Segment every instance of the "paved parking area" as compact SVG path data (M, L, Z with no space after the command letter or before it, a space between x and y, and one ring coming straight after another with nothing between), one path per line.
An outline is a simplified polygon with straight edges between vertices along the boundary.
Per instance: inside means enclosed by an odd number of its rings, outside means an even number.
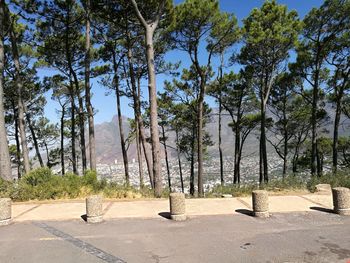
M350 217L343 217L324 211L314 211L310 212L274 213L267 219L258 219L245 214L229 215L193 216L184 222L175 222L162 217L145 219L141 218L135 218L111 219L99 224L91 225L79 219L63 221L34 221L16 222L8 226L0 228L0 262L75 262L186 262L315 262L320 263L327 262L350 262Z

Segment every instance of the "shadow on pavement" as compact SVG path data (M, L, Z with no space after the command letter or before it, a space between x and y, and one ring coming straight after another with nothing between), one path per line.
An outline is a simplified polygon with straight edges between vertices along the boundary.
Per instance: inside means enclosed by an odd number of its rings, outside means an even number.
M310 207L311 210L314 210L322 212L334 214L334 211L331 209L320 207Z
M167 219L171 219L170 214L170 212L161 212L157 214L162 217Z
M253 211L246 209L236 209L235 212L245 215L249 216L253 216Z
M87 216L88 215L84 214L80 216L82 217L81 218L86 222L87 222Z

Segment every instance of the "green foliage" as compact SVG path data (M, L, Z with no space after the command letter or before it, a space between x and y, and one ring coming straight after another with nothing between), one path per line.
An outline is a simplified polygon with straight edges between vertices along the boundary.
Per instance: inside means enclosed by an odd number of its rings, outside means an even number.
M98 182L97 178L97 174L96 171L87 170L84 175L83 178L83 183L86 185L96 185Z
M333 187L345 187L350 188L350 171L349 169L341 171L338 171L335 175L331 173L324 174L323 176L319 177L314 177L308 182L307 187L313 193L316 189L315 185L320 184L329 184Z
M49 168L45 167L46 168L39 168L32 171L17 182L7 182L0 178L0 197L9 197L16 201L41 200L60 199L83 198L91 194L99 193L108 198L130 198L153 197L153 190L146 188L139 190L130 186L119 185L113 182L109 183L105 180L98 180L97 175L95 171L86 171L83 177L72 173L67 173L63 176L53 174Z
M43 168L39 168L30 172L29 174L25 175L22 179L22 180L24 183L34 187L40 185L40 184L44 184L51 181L52 180L54 176L52 172L49 168L45 167Z

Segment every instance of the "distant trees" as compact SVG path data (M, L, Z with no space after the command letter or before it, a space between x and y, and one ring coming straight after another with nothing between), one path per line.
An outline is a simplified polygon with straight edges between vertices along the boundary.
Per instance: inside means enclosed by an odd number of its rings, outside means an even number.
M229 114L232 121L229 125L232 129L235 138L234 149L234 167L233 184L240 184L240 166L242 158L243 147L247 137L256 126L260 120L260 114L255 113L257 109L257 103L253 91L252 81L253 81L251 72L241 70L240 74L235 74L232 72L224 75L218 81L213 83L209 89L209 94L219 99L224 110L226 110Z
M195 190L194 182L195 178L195 164L199 157L198 154L198 122L192 120L196 119L199 110L198 105L200 103L198 99L200 95L200 80L193 65L189 70L184 69L180 81L174 79L172 83L168 82L165 83L165 89L167 93L171 98L171 100L178 103L174 110L176 113L173 123L183 128L179 131L177 131L177 142L178 148L186 157L189 162L190 160L190 194L194 196ZM205 152L206 147L212 144L209 134L204 130L205 124L209 121L210 115L210 109L206 103L204 103L203 107L203 135L201 143ZM199 162L198 164L198 170L199 168Z

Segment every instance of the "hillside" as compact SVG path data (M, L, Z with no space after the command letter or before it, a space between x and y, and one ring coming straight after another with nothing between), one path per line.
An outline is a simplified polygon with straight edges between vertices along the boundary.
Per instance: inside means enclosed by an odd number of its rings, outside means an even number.
M96 138L96 150L98 163L107 164L113 164L116 160L121 163L122 157L120 142L119 127L116 116L114 116L111 121L102 123L95 126ZM225 156L232 156L234 151L234 139L232 131L228 125L231 121L229 115L224 115L222 121L222 139L223 143L222 147ZM212 137L211 136L214 145L209 147L208 151L210 156L218 156L218 116L214 113L210 123L208 123L206 129ZM253 155L257 154L258 136L258 131L253 131L247 139L244 150L245 155ZM341 120L341 126L339 132L340 136L350 136L350 121L344 118ZM332 132L333 124L332 120L334 117L334 110L330 104L326 107L330 120L325 127L329 132L326 136L332 136ZM129 146L128 155L131 161L134 157L136 160L136 147L134 142ZM125 134L126 136L129 131L129 126L127 118L123 116L123 122ZM167 135L169 138L169 144L173 146L174 135L171 131ZM268 145L268 152L274 151L270 145ZM170 150L170 156L175 156L175 152Z

